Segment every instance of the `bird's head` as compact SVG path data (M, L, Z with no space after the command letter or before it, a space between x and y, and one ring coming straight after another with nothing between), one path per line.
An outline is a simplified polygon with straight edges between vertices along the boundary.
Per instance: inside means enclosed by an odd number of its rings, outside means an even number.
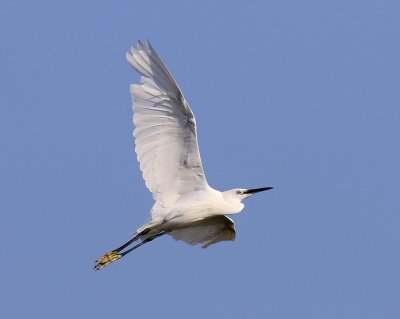
M257 193L268 190L273 189L273 187L261 187L263 188L246 189L238 188L229 190L229 191L224 192L224 196L229 197L232 199L237 200L241 201L240 202L256 193Z

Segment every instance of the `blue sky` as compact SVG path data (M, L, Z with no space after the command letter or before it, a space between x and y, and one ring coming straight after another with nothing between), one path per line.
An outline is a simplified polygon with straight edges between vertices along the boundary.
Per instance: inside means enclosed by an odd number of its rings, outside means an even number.
M398 1L149 1L5 1L0 4L0 171L1 211L0 238L2 245L0 305L3 318L216 318L400 318L399 200L400 74L400 5ZM275 186L274 190L248 199L244 212L236 217L237 241L212 246L205 250L163 237L99 272L92 271L93 261L107 251L125 242L147 218L153 200L144 185L134 153L129 85L139 79L125 60L124 54L135 41L149 38L181 87L197 118L200 148L208 181L215 188L222 190L238 187Z

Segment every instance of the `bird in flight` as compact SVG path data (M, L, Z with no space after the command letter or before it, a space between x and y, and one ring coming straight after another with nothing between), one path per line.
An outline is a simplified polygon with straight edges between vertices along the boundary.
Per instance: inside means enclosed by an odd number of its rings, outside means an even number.
M192 245L199 244L204 248L221 241L234 240L235 236L234 221L225 215L238 214L244 207L243 200L256 193L272 189L272 187L267 187L248 189L238 188L221 192L210 187L207 182L202 165L198 146L196 124L194 115L173 77L154 49L148 41L143 44L140 40L126 55L127 60L135 70L141 74L140 84L131 84L131 93L133 104L133 121L135 126L134 133L137 157L147 187L152 194L155 202L150 212L151 220L139 228L133 238L123 245L107 253L96 261L95 269L99 270L152 240L166 234Z

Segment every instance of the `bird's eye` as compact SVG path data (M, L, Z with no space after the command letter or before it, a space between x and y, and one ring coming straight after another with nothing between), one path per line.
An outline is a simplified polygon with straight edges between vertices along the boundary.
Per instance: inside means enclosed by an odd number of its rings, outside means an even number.
M243 193L239 190L235 193L239 195Z

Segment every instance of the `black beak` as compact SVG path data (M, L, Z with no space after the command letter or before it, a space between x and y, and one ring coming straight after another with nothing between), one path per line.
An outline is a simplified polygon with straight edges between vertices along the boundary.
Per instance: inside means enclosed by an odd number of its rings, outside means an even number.
M243 194L252 194L264 191L273 189L273 187L263 187L261 188L249 189L243 192Z

